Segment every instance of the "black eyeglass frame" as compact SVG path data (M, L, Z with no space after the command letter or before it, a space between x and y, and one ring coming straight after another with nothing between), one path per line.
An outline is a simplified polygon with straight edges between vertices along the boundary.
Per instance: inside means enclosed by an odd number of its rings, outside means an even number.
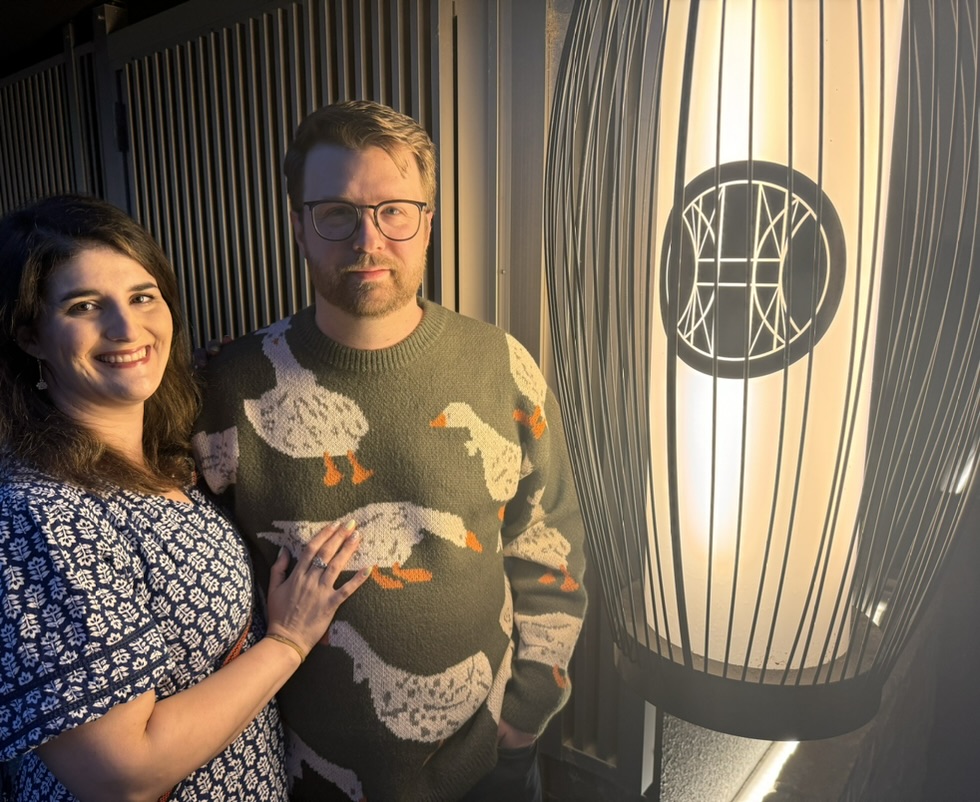
M324 198L321 199L303 202L303 206L309 209L314 229L318 236L326 241L339 242L350 238L358 231L362 224L364 210L370 209L375 226L380 234L389 240L397 242L409 241L416 236L421 228L421 222L425 213L432 210L426 202L410 199L388 199L376 204L355 204L342 198ZM343 204L355 210L356 220L353 229L347 236L340 238L327 237L318 229L316 218L313 212L315 207L325 203ZM418 224L415 230L410 236L395 238L385 233L378 219L378 208L394 203L406 203L418 207L420 214Z

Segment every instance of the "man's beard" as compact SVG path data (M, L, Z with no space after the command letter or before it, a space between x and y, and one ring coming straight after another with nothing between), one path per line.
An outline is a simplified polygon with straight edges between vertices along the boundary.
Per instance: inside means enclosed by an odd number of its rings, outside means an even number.
M349 314L360 317L382 317L407 305L415 299L424 269L424 265L419 269L414 270L392 260L362 255L356 262L339 271L316 271L320 277L318 290L325 300L333 306ZM380 282L362 282L350 277L355 270L385 269L390 271L387 278ZM412 285L407 287L406 277Z

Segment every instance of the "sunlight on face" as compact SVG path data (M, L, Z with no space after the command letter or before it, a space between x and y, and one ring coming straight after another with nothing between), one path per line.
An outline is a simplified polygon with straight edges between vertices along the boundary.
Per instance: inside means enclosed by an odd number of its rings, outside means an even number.
M356 317L384 318L416 305L416 296L423 278L432 220L432 212L425 212L416 236L403 241L388 239L378 230L370 210L363 210L358 229L343 241L327 241L315 231L308 207L292 215L297 244L307 261L318 300ZM357 205L374 205L392 200L422 200L424 196L421 178L414 160L406 159L405 173L387 153L377 146L355 151L334 145L322 145L312 149L307 156L304 174L304 191L308 201L330 199L345 201Z
M42 360L52 402L65 413L84 422L99 421L124 410L141 412L144 401L158 389L169 357L173 333L173 318L153 276L141 265L129 257L104 246L82 250L77 257L57 268L48 279L43 309L30 339L30 353Z

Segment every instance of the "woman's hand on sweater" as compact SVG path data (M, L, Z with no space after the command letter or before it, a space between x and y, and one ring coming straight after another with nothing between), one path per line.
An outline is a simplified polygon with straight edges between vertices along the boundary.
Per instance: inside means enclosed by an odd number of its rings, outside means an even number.
M358 572L337 588L336 582L357 549L359 538L354 521L342 525L331 525L324 528L302 548L293 567L289 570L290 554L284 549L272 567L268 595L268 634L274 638L296 645L303 658L324 635L340 605L358 589L370 575L370 567Z
M159 701L154 691L147 691L132 700L115 705L103 715L69 730L37 747L37 753L55 775L79 800L155 801L186 776L221 752L258 714L295 671L301 659L324 634L340 604L364 582L370 572L360 572L336 589L334 585L359 543L351 527L330 526L319 532L302 550L287 577L288 555L281 556L272 567L269 596L269 635L199 683Z

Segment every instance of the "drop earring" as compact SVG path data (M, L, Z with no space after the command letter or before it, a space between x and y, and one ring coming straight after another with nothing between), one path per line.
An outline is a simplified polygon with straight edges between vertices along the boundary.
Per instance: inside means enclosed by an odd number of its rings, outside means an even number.
M42 368L42 364L40 358L36 361L38 365L39 379L35 385L37 389L42 391L48 389L48 385L43 376Z

